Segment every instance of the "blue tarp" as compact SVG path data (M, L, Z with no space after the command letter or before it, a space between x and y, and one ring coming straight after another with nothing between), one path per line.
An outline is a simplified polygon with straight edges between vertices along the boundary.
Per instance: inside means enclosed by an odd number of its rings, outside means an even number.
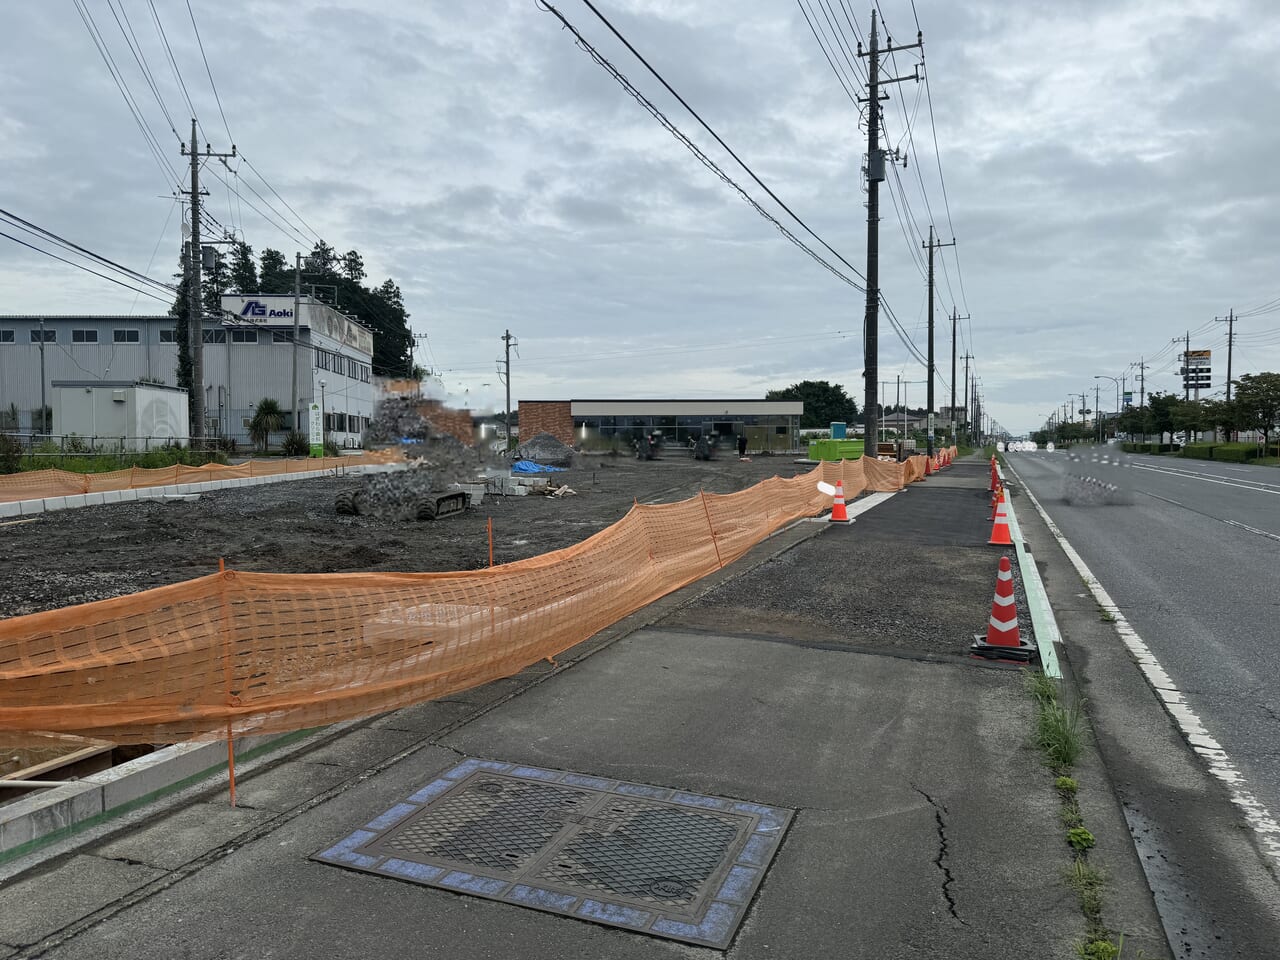
M512 464L511 471L514 474L531 474L545 472L564 472L566 468L544 465L528 460L519 460Z

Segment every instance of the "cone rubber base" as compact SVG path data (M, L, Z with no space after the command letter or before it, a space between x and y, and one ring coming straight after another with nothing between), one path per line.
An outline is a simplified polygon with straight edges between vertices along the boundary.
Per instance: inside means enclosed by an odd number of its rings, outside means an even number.
M1038 648L1022 639L1017 647L987 644L985 635L974 635L974 641L969 650L971 656L987 659L1023 663L1038 659Z

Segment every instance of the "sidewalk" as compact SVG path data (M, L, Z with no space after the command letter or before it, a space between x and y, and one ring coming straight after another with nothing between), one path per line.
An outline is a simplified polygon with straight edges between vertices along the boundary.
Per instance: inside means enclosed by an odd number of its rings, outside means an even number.
M82 958L437 956L457 958L674 957L1072 957L1085 923L1064 874L1070 864L1051 776L1028 743L1032 714L1020 671L970 660L964 649L988 618L999 549L987 546L985 464L960 464L881 503L847 527L801 522L728 569L667 598L573 650L556 668L544 663L508 680L375 719L239 780L239 808L212 791L0 887L0 956ZM761 863L743 921L724 952L312 860L391 809L472 757L525 766L544 779L571 770L616 796L650 796L640 784L748 803L766 834L764 806L791 812L771 864ZM1081 764L1081 803L1099 844L1090 859L1109 872L1105 920L1126 932L1125 954L1168 955L1122 818L1093 753Z

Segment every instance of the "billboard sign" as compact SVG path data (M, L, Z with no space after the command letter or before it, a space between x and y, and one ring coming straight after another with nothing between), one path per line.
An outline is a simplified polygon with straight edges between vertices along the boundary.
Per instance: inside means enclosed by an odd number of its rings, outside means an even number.
M1190 369L1203 368L1209 368L1211 365L1211 350L1196 350L1194 351L1185 351L1184 356L1185 366Z

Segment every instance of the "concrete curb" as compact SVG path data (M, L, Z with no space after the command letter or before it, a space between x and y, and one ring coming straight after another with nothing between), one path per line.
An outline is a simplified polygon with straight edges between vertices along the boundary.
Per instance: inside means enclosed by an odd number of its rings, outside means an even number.
M8 862L84 827L135 808L196 781L208 778L226 769L227 754L225 741L174 744L136 759L57 787L36 792L0 807L0 864ZM298 740L312 730L278 736L241 737L235 741L237 762Z
M222 489L342 475L359 476L366 473L375 473L401 469L406 465L394 464L358 464L301 472L242 478L163 485L67 496L0 502L0 518L32 516L59 510L136 500L160 500L167 497L216 491Z
M1054 679L1062 679L1062 674L1057 655L1057 648L1062 642L1061 634L1033 556L1027 548L1019 526L1011 499L1006 499L1011 538L1014 542L1023 587L1027 597L1028 609L1040 654L1041 668L1045 675ZM997 472L1004 479L1004 468L997 463Z

